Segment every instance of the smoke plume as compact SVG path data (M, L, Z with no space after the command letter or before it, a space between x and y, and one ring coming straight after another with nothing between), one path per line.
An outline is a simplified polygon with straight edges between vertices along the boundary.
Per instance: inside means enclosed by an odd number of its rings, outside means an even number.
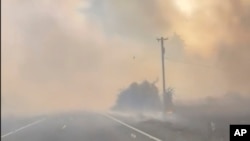
M176 99L191 99L215 95L222 95L230 91L250 95L250 66L249 49L250 29L250 2L246 0L212 0L208 1L192 0L129 0L124 1L110 0L105 1L97 0L75 0L37 1L27 0L21 2L17 0L3 0L2 5L2 71L2 99L3 113L8 114L27 115L31 114L46 113L84 109L91 110L104 110L114 104L118 89L127 85L132 82L146 80L152 81L157 77L161 78L160 50L156 38L160 36L166 36L170 39L165 42L166 54L166 79L167 85L173 87L176 93ZM157 88L162 86L156 83Z

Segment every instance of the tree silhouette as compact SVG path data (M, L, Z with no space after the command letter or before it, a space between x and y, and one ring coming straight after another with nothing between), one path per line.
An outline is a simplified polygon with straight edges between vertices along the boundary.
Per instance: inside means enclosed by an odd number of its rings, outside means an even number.
M112 108L113 110L124 111L134 111L138 112L159 111L161 110L161 102L158 90L154 83L150 83L147 81L145 81L140 84L134 82L126 89L119 93L115 106Z

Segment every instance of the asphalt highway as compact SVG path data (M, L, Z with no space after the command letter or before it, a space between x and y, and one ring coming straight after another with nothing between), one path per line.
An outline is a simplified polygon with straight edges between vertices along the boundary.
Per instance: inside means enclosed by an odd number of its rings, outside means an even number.
M23 118L1 119L1 139L4 141L229 141L229 125L232 123L241 123L242 118L228 119L228 121L223 118L212 119L216 127L215 131L210 130L210 119L200 118L199 119L193 118L184 118L180 120L177 116L174 121L168 122L165 120L155 119L151 118L146 120L142 116L137 117L123 116L115 114L109 113L78 112L77 112L75 113L70 113L35 117L31 118ZM245 121L248 123L249 116L243 116Z
M23 120L12 122L2 121L3 125L2 127L1 138L4 141L155 141L160 141L162 140L154 136L139 129L135 128L124 122L111 116L106 114L90 113L81 113L77 114L65 114L49 116L45 116L39 117Z

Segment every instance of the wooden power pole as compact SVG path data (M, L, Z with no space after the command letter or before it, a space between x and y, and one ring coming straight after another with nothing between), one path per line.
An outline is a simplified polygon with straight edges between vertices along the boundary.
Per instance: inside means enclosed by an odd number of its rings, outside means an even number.
M166 112L166 108L170 108L166 106L169 106L170 102L169 104L170 101L169 100L170 96L165 95L167 94L166 91L165 76L165 67L164 58L165 54L164 41L169 39L167 38L162 37L160 38L156 39L159 41L160 41L161 45L161 56L162 60L161 58L162 62L162 74L163 80L162 78L163 82L163 107L164 105L163 110L164 114Z

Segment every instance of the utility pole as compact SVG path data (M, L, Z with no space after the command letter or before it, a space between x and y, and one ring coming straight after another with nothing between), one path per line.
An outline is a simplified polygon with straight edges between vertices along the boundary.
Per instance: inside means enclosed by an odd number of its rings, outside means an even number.
M161 38L156 39L161 42L161 51L162 65L162 70L163 84L163 107L164 105L163 112L165 113L166 112L165 109L166 107L165 106L169 104L165 103L167 102L166 99L165 94L166 96L166 92L165 79L165 70L164 57L165 53L164 42L166 40L168 40L168 38L161 37Z

